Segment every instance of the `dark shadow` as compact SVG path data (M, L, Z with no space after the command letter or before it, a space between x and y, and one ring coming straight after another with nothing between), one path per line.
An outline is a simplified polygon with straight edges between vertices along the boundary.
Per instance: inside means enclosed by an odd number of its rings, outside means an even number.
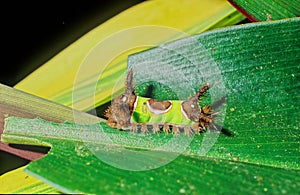
M225 128L222 128L221 131L221 133L229 137L233 137L234 135L234 133Z
M0 165L0 176L5 173L9 171L13 170L19 167L26 165L31 161L27 160L26 160L15 155L2 151L0 151L0 157L1 161Z
M215 102L211 105L211 108L214 110L218 108L224 104L226 103L226 97L222 97L221 99Z
M154 85L152 84L151 83L148 87L146 92L143 96L147 98L153 98L154 93L153 95L154 88Z
M233 132L232 132L225 128L221 127L221 126L214 123L212 124L211 124L209 129L212 131L218 131L227 136L232 137L234 136Z
M50 147L38 146L29 145L15 144L8 144L12 147L18 149L30 151L35 152L47 154L51 148Z
M107 117L105 115L105 110L109 108L108 107L111 105L111 101L108 102L93 109L88 111L87 113L97 116L101 118L107 119Z

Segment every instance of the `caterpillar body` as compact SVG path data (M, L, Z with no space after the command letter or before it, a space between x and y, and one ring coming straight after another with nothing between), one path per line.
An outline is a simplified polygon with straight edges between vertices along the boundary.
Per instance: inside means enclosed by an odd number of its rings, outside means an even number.
M113 100L111 106L105 111L105 115L107 118L107 124L108 126L122 130L126 130L146 132L150 131L157 132L163 131L176 133L183 132L187 134L204 132L213 122L212 119L214 115L211 106L200 107L198 103L199 99L210 89L210 85L203 86L191 97L187 100L183 101L175 100L167 100L163 101L137 96L135 94L132 85L132 80L133 74L131 68L128 72L126 80L126 88L124 93Z

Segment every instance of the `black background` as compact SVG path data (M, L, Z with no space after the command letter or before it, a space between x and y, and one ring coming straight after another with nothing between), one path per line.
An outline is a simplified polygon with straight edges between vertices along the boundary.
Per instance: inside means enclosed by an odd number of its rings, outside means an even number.
M10 86L13 86L33 71L83 35L100 24L124 10L142 1L143 0L118 0L78 1L51 1L47 0L39 1L30 1L1 1L1 52L0 83ZM13 155L0 151L0 175L10 170L28 163L28 161L19 158Z
M1 7L1 60L0 83L12 86L22 79L31 72L44 63L64 48L95 27L124 10L142 1L143 0L116 0L80 1L51 1L47 0L39 1L30 1L3 1Z

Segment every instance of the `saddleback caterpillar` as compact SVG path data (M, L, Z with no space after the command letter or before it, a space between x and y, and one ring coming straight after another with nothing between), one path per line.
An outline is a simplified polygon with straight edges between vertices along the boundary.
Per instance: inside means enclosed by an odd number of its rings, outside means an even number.
M105 115L108 118L107 123L108 126L122 130L126 130L146 132L151 130L154 132L158 132L163 131L176 133L183 132L187 134L196 133L200 133L206 130L210 126L214 126L212 119L214 115L211 106L200 107L198 102L203 95L210 89L210 85L203 86L191 97L187 100L183 101L177 100L169 100L163 101L137 96L135 95L132 83L133 73L131 68L127 75L125 93L115 98L110 107L106 110Z

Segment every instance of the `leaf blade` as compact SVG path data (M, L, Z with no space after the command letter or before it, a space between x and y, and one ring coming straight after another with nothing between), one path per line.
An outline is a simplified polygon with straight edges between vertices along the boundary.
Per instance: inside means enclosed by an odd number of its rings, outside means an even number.
M34 118L38 117L43 119L57 122L70 121L74 121L74 117L81 118L83 123L87 123L98 120L95 116L85 113L77 111L67 107L32 95L12 88L1 84L0 85L0 135L2 134L4 127L4 119L6 115L13 116L17 116L21 117ZM42 157L45 154L34 152L27 150L23 150L17 149L12 147L7 144L0 142L0 149L16 155L29 160L35 160Z
M273 1L269 0L265 1L257 0L253 1L243 0L229 0L229 2L248 18L253 21L257 21L278 20L288 18L299 17L300 15L300 1L296 0L284 1L283 0Z
M195 155L199 150L199 141L203 135L195 138L186 152L171 163L161 168L142 172L133 172L121 170L102 162L80 143L80 137L75 137L76 141L62 142L53 135L49 137L43 136L40 132L32 135L34 128L29 126L35 120L22 119L27 125L27 136L54 144L53 148L48 156L29 165L27 170L60 185L60 189L66 192L82 192L86 193L109 192L113 189L115 193L129 192L138 192L149 193L153 192L174 193L185 191L205 194L217 192L228 193L259 193L263 192L299 194L299 166L298 162L299 128L299 100L299 65L299 37L295 33L299 27L299 19L292 19L275 22L245 25L206 33L196 36L205 46L209 50L219 66L223 74L228 96L228 113L224 126L235 133L233 137L220 136L217 142L207 154L208 158ZM146 57L152 59L150 64L159 65L155 60L162 61L172 59L172 55L163 55L162 50L154 49L130 57L131 66L138 70L134 78L138 86L147 80L143 80L148 69L137 69L142 63L133 57ZM117 131L105 127L116 139L118 144L123 145L119 139L123 137L128 147L143 149L147 148L147 140L154 136L156 142L165 138L161 135L153 135L145 137L138 143L135 135ZM22 137L22 131L12 125L26 126L16 121L8 124L4 138L8 141L13 140L11 136ZM61 181L57 175L66 173L78 177L77 186L69 180ZM180 58L181 62L176 64L180 67L188 67L194 71L194 67ZM172 78L168 77L176 87L179 82L173 79L180 79L184 81L183 77ZM286 49L289 51L289 55L277 53ZM179 87L188 95L191 89ZM268 34L267 39L257 39L263 34ZM56 174L50 175L47 169L56 170ZM56 128L62 129L70 124L62 124ZM236 52L245 59L244 61L235 56ZM172 43L174 51L178 50L177 44ZM287 118L289 112L296 114L291 118ZM101 140L91 134L91 138L97 139L101 146ZM275 41L283 42L286 44L270 44ZM157 81L163 81L166 77L159 77ZM187 69L170 69L176 72L176 70L187 71ZM88 186L97 183L99 188ZM181 55L184 50L185 45L181 45ZM155 76L155 68L149 66ZM162 156L168 156L173 152L167 152ZM185 54L192 59L191 52ZM280 131L282 127L286 127L284 133ZM261 48L265 41L270 43ZM266 31L267 27L271 27L272 31ZM221 49L225 45L232 46L227 48ZM178 174L180 178L181 183L177 181ZM163 190L161 181L165 181ZM237 44L245 41L246 45ZM80 165L82 172L77 172ZM274 113L279 115L274 119ZM76 134L76 129L70 136ZM199 172L205 179L199 177ZM151 183L152 177L156 183ZM187 183L192 185L192 191ZM270 100L264 101L267 96ZM150 178L147 181L141 178ZM234 189L230 186L239 186ZM70 157L75 159L69 161ZM191 38L187 40L195 41ZM262 44L252 44L259 42ZM63 136L68 136L65 132ZM24 135L22 139L27 139ZM56 131L51 132L55 135Z

